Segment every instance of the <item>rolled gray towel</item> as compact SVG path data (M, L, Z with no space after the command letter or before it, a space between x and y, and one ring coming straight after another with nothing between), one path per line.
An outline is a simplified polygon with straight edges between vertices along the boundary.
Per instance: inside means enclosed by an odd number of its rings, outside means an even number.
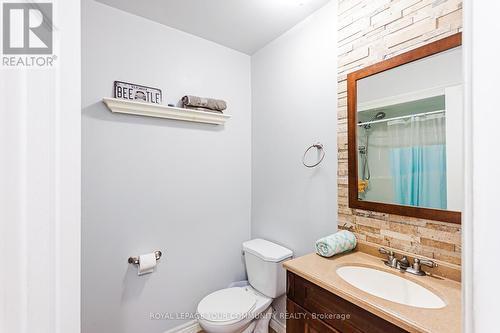
M184 107L209 109L217 111L221 111L221 112L227 108L227 105L225 101L216 99L187 95L182 98L182 102Z

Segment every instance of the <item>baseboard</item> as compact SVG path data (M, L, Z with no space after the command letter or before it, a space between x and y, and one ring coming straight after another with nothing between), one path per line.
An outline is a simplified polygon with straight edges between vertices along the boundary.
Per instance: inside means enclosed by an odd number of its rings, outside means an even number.
M169 330L164 332L165 333L197 333L201 331L202 329L197 320L193 320L186 323L173 328Z
M286 333L286 326L280 322L275 319L276 318L271 318L269 327L270 326L276 333Z

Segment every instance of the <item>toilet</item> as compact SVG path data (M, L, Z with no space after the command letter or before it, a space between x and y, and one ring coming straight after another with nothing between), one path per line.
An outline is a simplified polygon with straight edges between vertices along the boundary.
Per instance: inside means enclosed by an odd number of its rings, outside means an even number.
M247 274L250 285L242 287L235 287L218 290L204 297L199 303L197 309L199 324L206 333L249 333L254 332L255 326L259 326L259 333L267 333L267 323L263 329L258 324L260 317L265 317L269 321L271 303L274 299L283 295L286 289L286 273L281 264L292 257L293 251L264 239L254 239L243 243L243 250Z

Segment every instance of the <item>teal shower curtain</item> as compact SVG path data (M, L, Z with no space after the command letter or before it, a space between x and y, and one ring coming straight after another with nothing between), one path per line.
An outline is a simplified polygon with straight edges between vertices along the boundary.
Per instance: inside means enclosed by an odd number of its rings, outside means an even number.
M440 209L447 209L447 203L446 146L445 141L445 117L443 113L426 116L415 116L406 120L397 120L388 123L388 128L393 144L390 150L391 172L393 180L394 200L397 204Z
M434 145L430 146L420 146L404 148L395 148L391 150L391 168L393 176L393 181L395 200L398 204L431 208L446 209L447 200L446 167L446 150L445 145Z

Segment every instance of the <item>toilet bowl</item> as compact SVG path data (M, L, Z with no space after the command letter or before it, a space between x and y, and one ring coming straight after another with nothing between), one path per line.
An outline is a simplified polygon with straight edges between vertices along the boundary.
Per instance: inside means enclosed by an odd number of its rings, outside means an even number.
M250 286L238 287L219 290L206 296L199 304L197 310L199 323L205 332L210 333L252 333L256 323L255 319L269 307L273 299L262 294L257 291Z
M293 252L286 248L263 239L255 239L243 243L243 251L245 258L245 265L250 286L229 288L216 291L203 298L198 305L197 311L199 323L206 333L252 333L257 325L259 333L267 333L268 324L272 311L267 311L274 299L284 294L286 286L286 273L281 264L292 257Z

